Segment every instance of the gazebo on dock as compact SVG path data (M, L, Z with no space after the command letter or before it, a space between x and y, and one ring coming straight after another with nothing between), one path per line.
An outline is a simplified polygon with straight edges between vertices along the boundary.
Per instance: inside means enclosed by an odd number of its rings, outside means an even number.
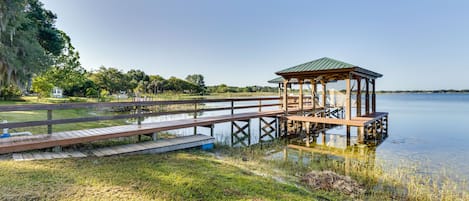
M280 77L270 81L270 83L279 83L279 89L284 93L279 95L283 98L282 107L285 112L285 119L293 121L327 125L343 125L347 126L347 136L350 136L350 126L357 127L359 139L368 135L375 136L382 134L387 134L387 113L376 111L376 93L375 91L376 79L382 77L382 75L367 69L352 64L325 57L319 59L298 65L276 72ZM327 106L327 83L345 81L345 103L343 107L345 114L344 118L336 116L334 117L328 115ZM288 86L292 84L298 84L298 105L299 113L293 114L289 111L290 104L289 101ZM311 105L303 104L305 99L303 86L311 83ZM356 81L355 98L356 115L352 115L352 81ZM362 104L362 84L364 84L365 102L363 111ZM321 102L320 102L317 88L318 84L322 86Z

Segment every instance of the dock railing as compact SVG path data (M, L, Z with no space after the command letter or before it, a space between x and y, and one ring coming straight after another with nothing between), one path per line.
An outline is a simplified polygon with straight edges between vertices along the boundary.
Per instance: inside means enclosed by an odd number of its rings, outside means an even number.
M236 110L255 108L260 112L263 108L281 106L280 102L276 103L272 103L272 101L281 100L280 97L250 97L248 98L233 98L211 99L174 100L147 101L137 102L109 102L87 103L71 103L49 104L36 104L14 105L6 105L0 106L0 112L29 111L38 111L43 110L47 111L46 119L42 120L18 122L11 122L0 124L0 129L7 128L18 128L40 126L47 126L47 134L53 134L53 125L100 121L126 119L136 119L138 124L140 125L144 117L180 114L189 114L193 113L193 117L197 118L199 112L218 111L229 111L233 115ZM54 119L53 116L53 111L57 110L78 109L90 109L93 108L126 108L130 110L127 114L117 113L114 115L70 118ZM153 106L186 105L193 104L193 107L186 107L183 109L179 109L168 111L145 111L145 108ZM220 107L201 107L202 104L206 104L209 103L230 103L230 106ZM255 104L243 105L236 105L236 103L249 101ZM298 99L298 97L290 97L293 99ZM266 101L271 101L270 103L266 103Z

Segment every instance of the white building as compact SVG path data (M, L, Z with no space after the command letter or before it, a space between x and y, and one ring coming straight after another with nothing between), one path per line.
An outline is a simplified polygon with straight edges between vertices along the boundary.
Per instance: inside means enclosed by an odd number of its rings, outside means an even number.
M56 98L63 98L63 89L62 89L58 87L54 87L52 90L51 97Z

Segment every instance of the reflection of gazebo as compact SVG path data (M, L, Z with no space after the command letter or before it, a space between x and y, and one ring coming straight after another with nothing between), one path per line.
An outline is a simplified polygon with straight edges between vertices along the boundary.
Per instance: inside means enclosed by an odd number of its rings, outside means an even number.
M376 112L376 102L375 87L376 79L382 77L382 75L355 65L350 64L325 57L276 72L277 75L282 76L275 81L283 79L283 83L278 86L287 86L291 83L297 83L299 87L299 94L298 107L301 111L299 115L290 115L288 111L288 87L281 87L283 90L283 108L285 111L285 116L287 120L320 124L339 125L343 125L347 126L347 135L350 136L350 126L358 127L360 136L371 134L376 137L379 134L387 133L387 113L380 112ZM345 81L345 118L335 118L328 116L326 112L318 113L317 110L325 110L327 106L327 93L326 86L328 82ZM312 111L304 107L304 101L303 84L311 84L312 104ZM356 90L356 115L352 116L352 92L351 81L356 80L357 89ZM317 86L319 83L322 87L322 108L316 108L316 104L319 102L317 92ZM365 90L365 105L363 110L361 101L362 97L361 85L364 80ZM313 115L307 116L308 111L311 111Z

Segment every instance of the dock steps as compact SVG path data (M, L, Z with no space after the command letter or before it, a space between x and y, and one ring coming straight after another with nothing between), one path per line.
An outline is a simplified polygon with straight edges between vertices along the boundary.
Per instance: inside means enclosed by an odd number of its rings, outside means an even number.
M21 161L40 160L56 159L71 158L76 158L87 157L87 155L81 152L77 151L74 151L70 152L36 152L20 153L16 153L12 154L12 157L14 161Z
M175 138L165 139L161 139L157 141L150 141L139 143L100 148L92 150L91 151L92 154L99 157L117 155L123 154L124 155L138 154L151 153L160 153L178 150L196 147L208 144L214 143L214 137L198 134L196 135L179 137Z

